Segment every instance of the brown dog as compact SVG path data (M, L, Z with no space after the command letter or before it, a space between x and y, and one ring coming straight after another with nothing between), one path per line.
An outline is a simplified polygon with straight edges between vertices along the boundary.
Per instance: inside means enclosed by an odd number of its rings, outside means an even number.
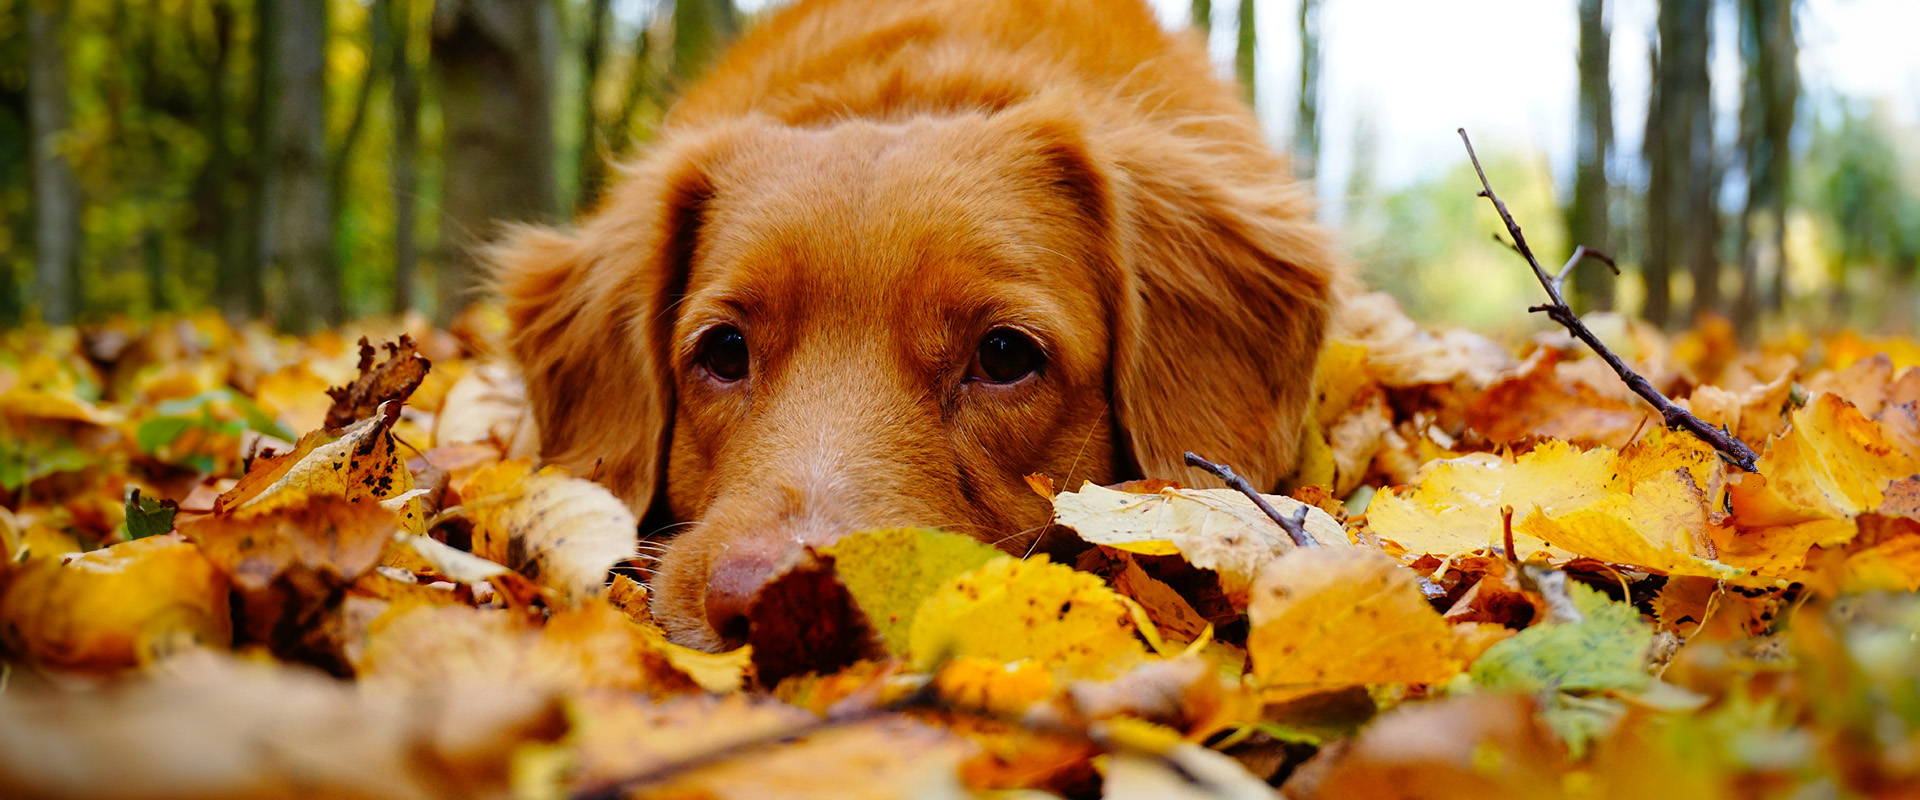
M866 526L927 525L970 534L1014 552L1027 551L1051 515L1023 478L1041 472L1065 487L1145 475L1211 485L1181 462L1185 449L1228 463L1262 486L1289 473L1323 328L1344 273L1327 236L1311 222L1310 197L1267 146L1233 85L1217 78L1196 38L1162 30L1141 0L803 0L766 20L678 104L660 138L576 231L524 230L498 254L499 278L548 460L600 479L641 513L664 508L688 526L672 541L654 579L656 616L678 642L715 649L741 639L747 605L781 559Z

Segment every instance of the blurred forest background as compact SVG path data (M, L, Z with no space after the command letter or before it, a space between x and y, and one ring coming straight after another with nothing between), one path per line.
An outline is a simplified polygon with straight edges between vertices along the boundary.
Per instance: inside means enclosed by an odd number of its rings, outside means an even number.
M0 326L215 308L235 319L265 317L298 332L354 317L418 310L445 322L477 298L472 250L506 220L561 221L592 205L613 164L646 143L675 96L768 2L737 8L733 0L0 0ZM1627 309L1668 328L1721 314L1747 335L1764 327L1849 325L1910 331L1920 294L1920 136L1879 98L1808 91L1801 64L1809 0L1533 0L1535 7L1564 4L1572 40L1549 43L1576 79L1565 132L1571 157L1557 168L1541 144L1475 136L1495 182L1544 256L1589 243L1620 257L1622 278L1596 266L1577 273L1577 307ZM1343 66L1326 41L1366 41L1367 27L1403 24L1378 14L1355 30L1333 30L1349 0L1155 0L1164 20L1205 30L1220 67L1248 86L1276 145L1293 149L1297 172L1320 180L1325 209L1373 284L1394 292L1418 319L1512 331L1537 291L1523 267L1488 237L1497 224L1477 199L1464 153L1406 180L1384 181L1376 168L1382 144L1405 134L1364 118L1335 132L1324 123L1329 71ZM1535 102L1498 73L1466 77L1506 96L1517 119ZM1623 62L1646 71L1643 92L1615 91ZM1532 36L1480 19L1482 40ZM1324 170L1336 142L1346 154L1338 171ZM1614 122L1621 108L1632 108L1635 131ZM1443 42L1470 51L1485 41ZM1516 75L1538 65L1504 63ZM1418 135L1452 137L1452 126Z

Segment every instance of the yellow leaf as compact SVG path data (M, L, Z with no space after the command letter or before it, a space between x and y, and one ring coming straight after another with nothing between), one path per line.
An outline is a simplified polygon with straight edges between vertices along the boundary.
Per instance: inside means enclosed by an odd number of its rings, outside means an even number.
M1164 489L1150 495L1123 492L1087 483L1077 492L1062 493L1055 498L1055 522L1076 530L1085 541L1144 555L1181 555L1193 566L1217 572L1223 592L1238 605L1244 605L1254 576L1267 564L1295 547L1284 531L1240 492L1230 489ZM1351 544L1343 528L1323 511L1287 497L1263 495L1281 514L1290 516L1303 507L1309 510L1304 526L1311 537L1325 546L1344 547Z
M568 476L553 466L535 472L529 459L518 459L484 467L473 475L464 490L463 512L473 524L473 553L516 570L544 586L557 590L565 601L578 605L604 594L609 568L637 554L637 521L627 506L598 484Z
M1879 423L1867 417L1847 401L1833 394L1821 394L1793 413L1791 429L1772 440L1758 462L1761 477L1745 475L1731 486L1734 520L1741 528L1762 528L1822 520L1848 519L1879 506L1889 482L1920 470L1913 459L1898 450Z
M59 667L104 670L135 666L157 649L168 647L181 637L224 648L231 637L227 577L213 567L194 544L173 533L136 540L64 559L36 558L16 567L0 596L0 632L8 641L8 648L41 663Z
M1293 551L1264 569L1254 589L1248 645L1254 679L1266 687L1349 685L1380 683L1439 683L1459 672L1461 665L1455 654L1455 633L1419 592L1415 574L1382 552L1363 548L1322 548Z
M1007 557L999 551L972 538L930 529L894 528L856 532L827 547L824 552L834 559L835 571L841 583L850 592L890 652L904 656L909 650L909 629L922 602L947 580L993 559Z
M260 459L238 485L218 498L216 513L226 513L255 504L277 502L276 495L291 491L294 497L331 495L349 500L393 501L403 529L413 534L425 533L425 521L417 496L407 495L414 490L412 477L397 449L389 428L397 416L397 406L390 406L393 415L377 415L353 424L335 438L319 430L303 436L292 453L270 459Z
M919 609L912 626L909 650L915 668L930 669L948 657L974 657L1003 662L1030 660L1066 677L1104 677L1122 672L1146 655L1134 631L1127 603L1095 577L1038 557L1028 560L998 559L958 576L938 588Z
M1380 491L1374 495L1366 515L1372 532L1403 547L1407 553L1444 556L1475 549L1502 547L1502 505L1512 506L1519 514L1537 508L1542 514L1557 515L1588 507L1609 495L1614 474L1613 451L1604 447L1584 451L1563 442L1549 441L1527 454L1511 460L1494 454L1475 454L1427 465L1416 485ZM1571 557L1573 553L1549 547L1539 539L1516 532L1516 555L1524 560L1539 551L1556 560Z

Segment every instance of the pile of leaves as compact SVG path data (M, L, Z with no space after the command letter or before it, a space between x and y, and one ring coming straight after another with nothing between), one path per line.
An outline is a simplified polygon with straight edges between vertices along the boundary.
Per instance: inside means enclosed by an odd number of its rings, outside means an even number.
M1381 296L1359 298L1323 354L1305 452L1290 495L1265 497L1318 546L1298 546L1243 494L1153 481L1065 488L1030 479L1088 546L1074 565L1008 555L967 538L919 528L856 531L786 572L754 603L749 647L715 655L672 644L650 618L645 579L661 543L639 539L631 512L587 477L539 467L519 379L497 356L498 316L481 309L444 332L414 320L294 340L208 318L7 333L0 351L0 546L0 797L1063 797L1914 796L1920 781L1920 349L1908 342L1796 337L1743 351L1719 322L1671 339L1619 317L1588 322L1659 389L1761 452L1757 474L1734 468L1694 437L1672 432L1599 361L1561 333L1507 348L1466 332L1424 333Z

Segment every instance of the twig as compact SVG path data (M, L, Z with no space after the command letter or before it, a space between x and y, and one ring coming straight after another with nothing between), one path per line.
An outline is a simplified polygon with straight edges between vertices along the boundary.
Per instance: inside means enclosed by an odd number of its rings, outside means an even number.
M1726 461L1749 472L1758 472L1756 454L1743 442L1675 405L1601 342L1584 324L1565 301L1558 281L1543 269L1527 244L1521 230L1502 201L1494 193L1465 130L1461 128L1458 132L1464 143L1483 188L1478 194L1492 203L1513 239L1513 248L1524 257L1552 302L1530 307L1529 312L1542 312L1588 346L1637 394L1659 411L1666 426L1671 429L1684 429L1716 449ZM1594 251L1579 247L1562 272L1562 276L1585 257L1600 257Z
M1206 470L1246 496L1268 517L1283 529L1296 546L1305 548L1318 547L1319 543L1307 534L1304 525L1308 512L1307 506L1303 504L1291 518L1285 517L1267 501L1253 486L1227 466L1209 461L1191 452L1185 452L1184 456L1186 465Z
M1500 510L1502 517L1504 545L1504 554L1508 564L1518 564L1513 531L1513 509L1511 505L1503 505Z

